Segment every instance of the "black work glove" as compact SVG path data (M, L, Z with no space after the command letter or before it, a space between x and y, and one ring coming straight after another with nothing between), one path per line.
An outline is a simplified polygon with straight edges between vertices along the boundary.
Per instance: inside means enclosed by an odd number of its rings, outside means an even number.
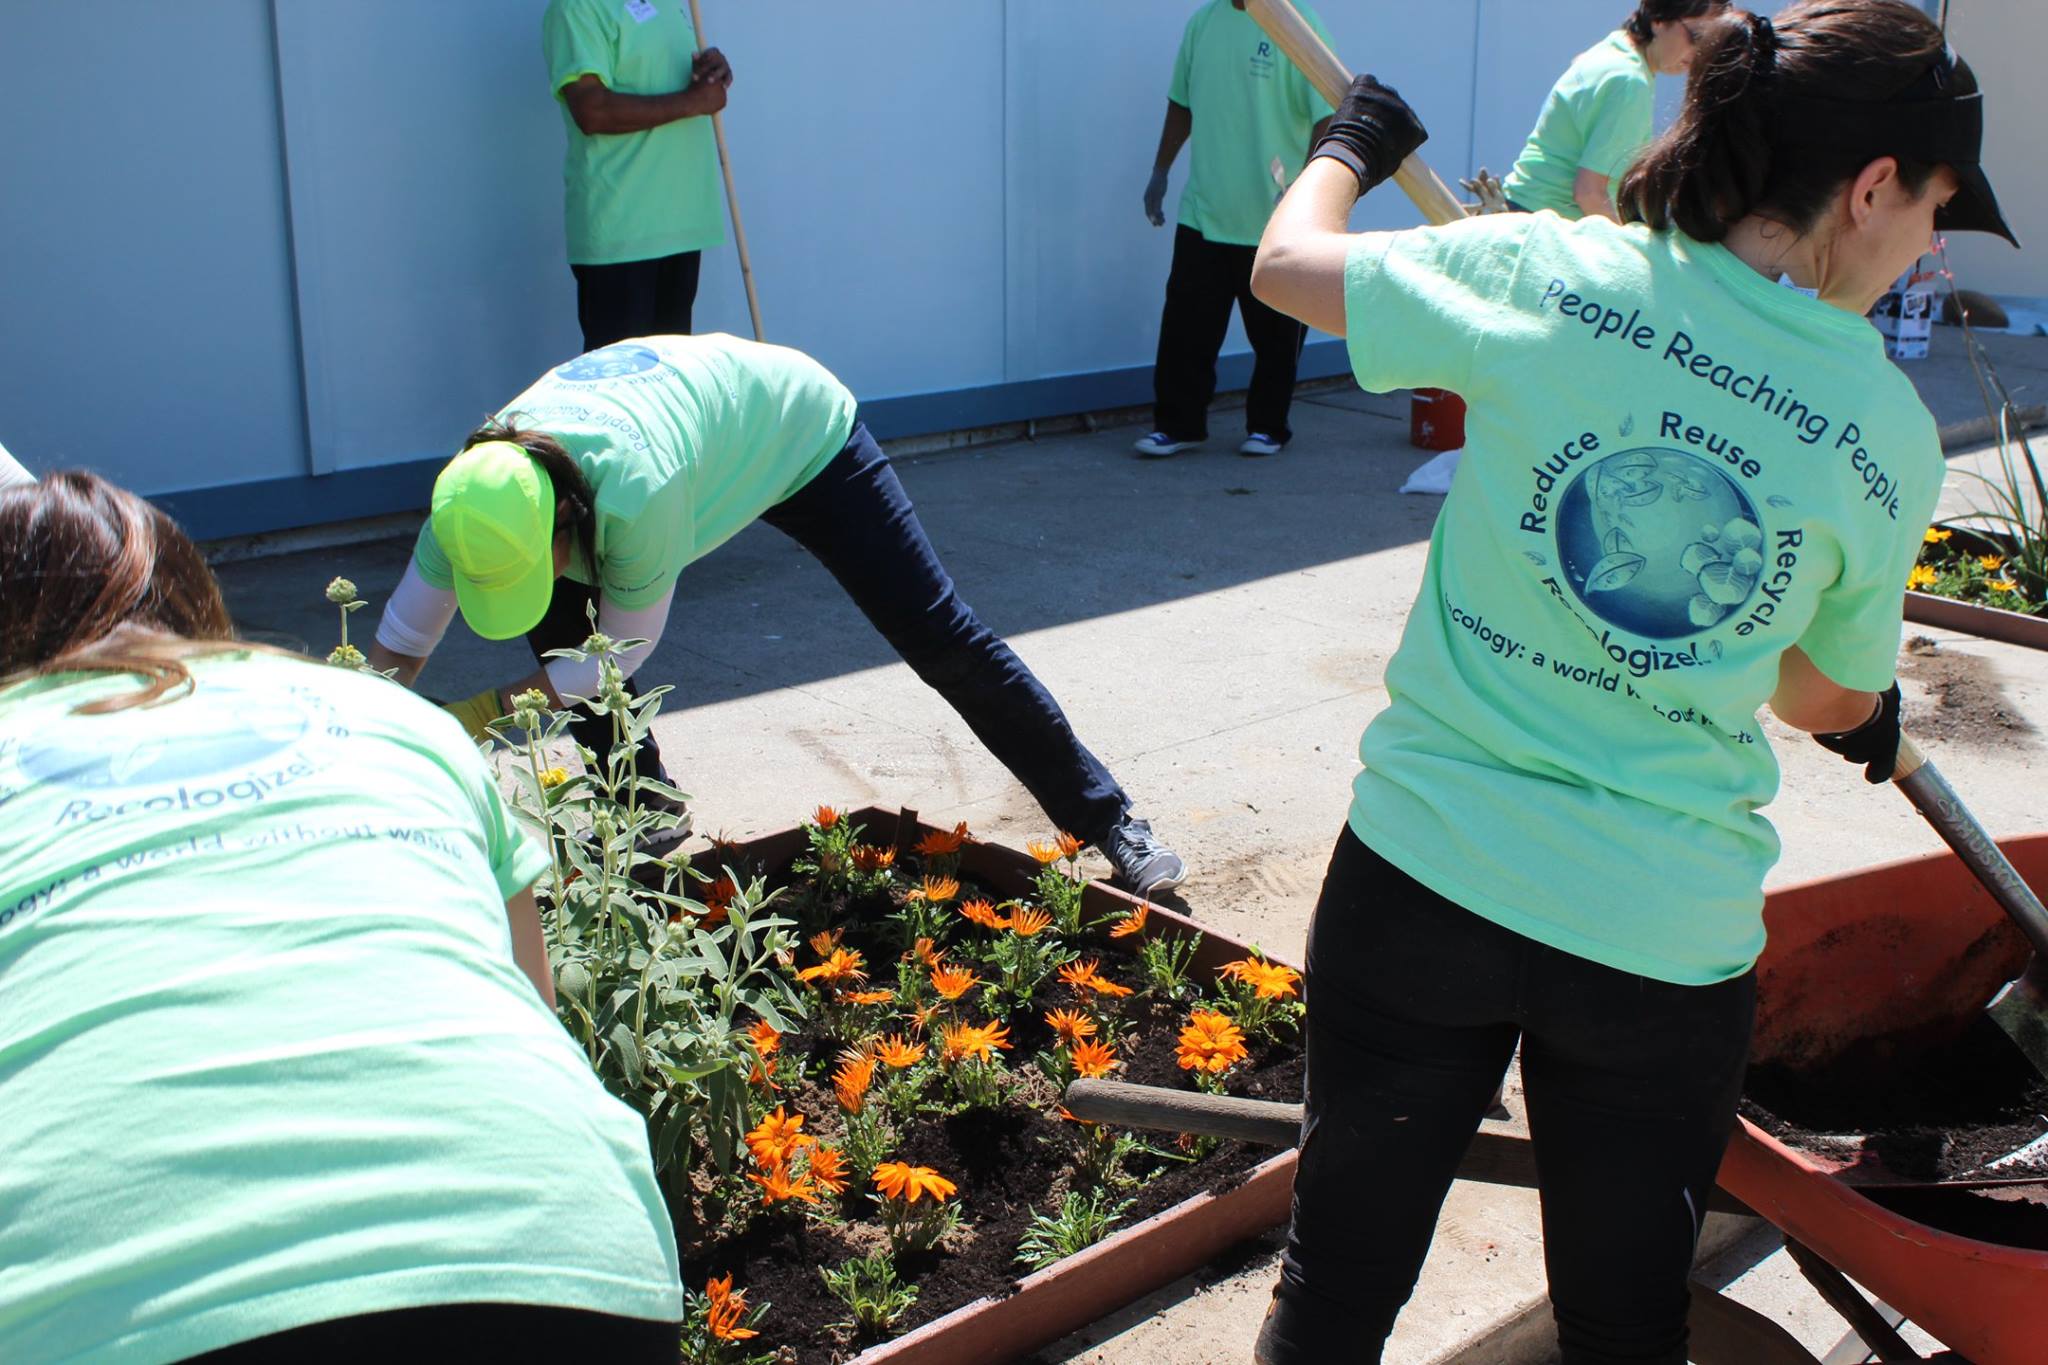
M1330 157L1348 166L1359 179L1361 195L1393 175L1405 159L1425 143L1428 135L1415 113L1395 91L1368 74L1356 77L1309 158Z
M1865 780L1871 784L1882 784L1891 780L1895 771L1901 735L1902 706L1899 688L1895 681L1879 698L1878 710L1868 721L1850 731L1813 735L1816 742L1854 764L1866 765Z

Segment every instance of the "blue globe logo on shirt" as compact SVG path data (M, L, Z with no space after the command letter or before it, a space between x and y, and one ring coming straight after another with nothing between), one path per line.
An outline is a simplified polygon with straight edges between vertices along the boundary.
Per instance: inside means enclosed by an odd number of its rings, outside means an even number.
M645 372L660 365L660 357L653 349L644 346L622 343L604 347L581 356L558 367L555 371L556 376L564 380L583 382L621 378Z
M54 737L25 740L18 752L19 769L35 780L72 788L119 790L196 780L260 764L297 744L311 732L315 723L309 711L287 698L269 699L238 692L224 696L199 694L177 701L175 723L167 723L157 708L129 710L91 718L90 725L64 725Z
M1638 636L1668 640L1698 634L1740 610L1756 590L1763 565L1761 521L1748 495L1716 465L1685 451L1650 446L1621 452L1594 463L1564 493L1556 515L1557 546L1566 581L1586 608L1609 625Z

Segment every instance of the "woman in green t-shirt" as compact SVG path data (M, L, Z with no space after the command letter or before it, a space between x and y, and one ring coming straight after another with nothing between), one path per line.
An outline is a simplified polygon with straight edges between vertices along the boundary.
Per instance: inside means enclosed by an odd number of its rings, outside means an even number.
M1641 0L1622 27L1576 57L1548 95L1522 153L1502 185L1511 207L1521 211L1552 210L1571 220L1591 214L1616 219L1612 184L1653 138L1654 75L1683 75L1691 65L1701 24L1726 8L1725 0Z
M449 717L383 679L237 643L217 585L194 545L157 508L89 474L65 472L0 492L0 1092L0 1360L254 1361L443 1359L674 1360L682 1307L674 1233L652 1169L644 1120L607 1094L552 1010L552 983L531 890L548 857L514 822L475 747Z
M1289 1245L1258 1353L1267 1364L1375 1358L1418 1274L1451 1177L1517 1046L1540 1175L1550 1293L1566 1363L1684 1360L1688 1271L1742 1086L1763 933L1762 886L1779 844L1762 813L1779 781L1759 708L1887 781L1900 738L1896 666L1905 580L1945 473L1932 421L1862 315L1939 229L2008 232L1979 163L1983 111L1975 80L1924 14L1899 0L1808 0L1772 20L1731 14L1705 26L1683 116L1624 176L1619 199L1630 224L1506 214L1398 233L1346 233L1353 204L1424 140L1398 95L1361 76L1263 237L1253 287L1274 307L1344 337L1365 389L1437 385L1469 396L1467 453L1435 527L1420 592L1385 677L1390 701L1365 732L1352 804L1307 934L1307 1109Z

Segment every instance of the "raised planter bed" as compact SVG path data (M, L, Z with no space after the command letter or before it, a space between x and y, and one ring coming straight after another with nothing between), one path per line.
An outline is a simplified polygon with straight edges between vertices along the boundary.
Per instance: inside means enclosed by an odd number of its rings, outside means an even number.
M1907 591L1904 617L1909 621L2036 649L2048 650L2048 617L2034 616L1916 591Z
M1230 1246L1287 1220L1296 1155L1290 1150L1241 1167L1215 1184L1045 1269L1014 1280L1004 1292L979 1297L892 1340L870 1347L855 1358L856 1365L977 1365L1016 1358L1069 1334L1200 1267ZM1189 975L1210 979L1224 963L1251 955L1251 946L1156 904L1150 907L1144 931L1116 945L1128 949L1159 935L1201 935ZM1040 868L1032 856L994 844L973 842L960 852L960 874L1003 895L1023 895ZM720 849L719 856L765 872L773 883L810 847L803 828L790 828ZM871 807L845 813L842 818L865 828L864 841L907 851L926 835L944 832L919 822L915 812ZM1106 885L1090 882L1084 892L1084 913L1093 918L1136 910L1139 900Z

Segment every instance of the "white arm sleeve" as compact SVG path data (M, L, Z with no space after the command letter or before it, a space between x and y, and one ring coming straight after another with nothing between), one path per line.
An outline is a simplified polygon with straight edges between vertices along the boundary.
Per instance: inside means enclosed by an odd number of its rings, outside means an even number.
M404 575L389 599L379 622L375 637L378 644L401 655L424 659L436 648L458 609L455 591L433 588L420 575L416 563L409 563Z
M597 629L614 640L641 639L644 643L618 653L617 664L629 678L653 651L665 627L675 591L672 584L669 591L648 607L630 610L620 607L608 597L600 595ZM562 658L547 660L545 670L550 684L561 698L592 696L599 687L599 661L593 657L580 662Z

